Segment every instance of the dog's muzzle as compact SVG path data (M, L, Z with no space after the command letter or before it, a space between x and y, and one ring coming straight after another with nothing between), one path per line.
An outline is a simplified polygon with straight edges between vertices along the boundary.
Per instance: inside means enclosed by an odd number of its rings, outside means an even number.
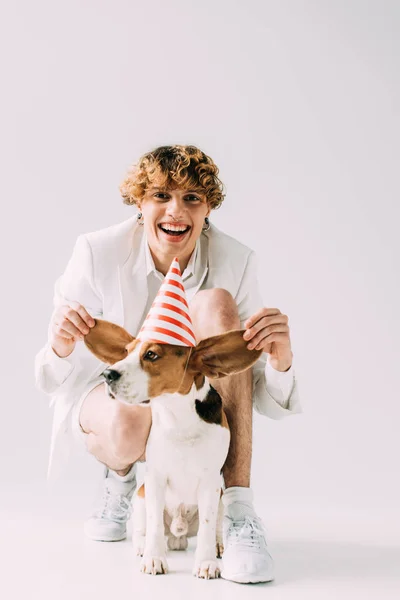
M121 377L121 373L115 370L111 369L105 369L102 374L106 381L109 385L112 383L116 382Z

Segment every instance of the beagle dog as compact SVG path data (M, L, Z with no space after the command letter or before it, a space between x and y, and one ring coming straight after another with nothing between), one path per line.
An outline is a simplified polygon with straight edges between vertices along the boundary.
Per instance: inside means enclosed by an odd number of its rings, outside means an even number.
M222 531L221 473L230 445L230 431L220 396L208 381L246 370L256 362L262 351L248 350L243 335L244 331L236 330L202 340L194 348L139 340L118 325L97 319L96 324L84 338L86 345L95 356L110 366L103 372L107 385L107 392L111 398L130 405L151 405L152 424L146 447L146 466L145 479L135 498L133 539L137 554L141 555L141 571L150 574L168 573L166 550L186 549L188 537L198 535L193 575L207 579L219 577L220 572L217 559L222 553Z

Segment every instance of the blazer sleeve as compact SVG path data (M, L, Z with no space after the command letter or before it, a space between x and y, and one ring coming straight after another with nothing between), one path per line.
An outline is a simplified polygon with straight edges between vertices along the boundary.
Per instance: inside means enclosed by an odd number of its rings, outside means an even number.
M53 302L54 307L52 316L58 307L71 301L76 301L83 305L92 317L101 317L103 313L101 296L96 289L94 278L92 250L85 235L81 235L77 239L70 259L62 276L58 278L55 284ZM48 329L48 341L35 356L35 382L38 389L47 394L51 394L62 389L72 388L81 375L91 373L99 369L99 365L103 364L87 349L83 341L78 341L72 353L66 358L59 357L53 350L50 343L50 321Z
M253 405L256 411L273 419L280 419L286 416L302 412L299 395L293 364L288 372L282 373L274 369L267 361L268 354L264 353L253 367ZM238 307L241 328L244 328L245 321L264 306L260 292L257 276L257 264L255 252L251 250L237 294L236 300Z

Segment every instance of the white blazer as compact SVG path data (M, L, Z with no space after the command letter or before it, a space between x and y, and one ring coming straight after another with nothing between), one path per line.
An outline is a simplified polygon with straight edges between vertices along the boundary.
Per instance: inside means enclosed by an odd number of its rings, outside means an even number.
M137 224L136 215L123 222L98 231L79 236L65 271L55 284L54 308L73 300L80 302L94 318L102 318L125 327L133 335L137 334L145 317L144 311L148 298L145 250L146 239L142 227ZM51 396L50 406L54 406L54 412L48 470L48 477L63 466L68 457L71 440L67 416L89 383L101 374L106 365L98 360L86 347L83 342L78 342L73 352L66 358L57 357L48 342L37 354L35 361L36 388ZM212 226L200 236L200 267L203 271L196 287L187 291L188 303L199 289L223 288L229 291L237 303L241 324L263 306L258 287L254 251ZM253 367L253 405L258 412L271 418L278 419L301 411L296 378L285 409L274 399L266 387L266 356L265 352Z

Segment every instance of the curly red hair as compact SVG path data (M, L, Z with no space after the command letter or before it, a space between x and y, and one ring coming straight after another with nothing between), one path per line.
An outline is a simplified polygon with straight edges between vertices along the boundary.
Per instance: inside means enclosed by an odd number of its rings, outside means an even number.
M212 209L218 208L224 199L224 187L218 176L219 170L211 158L195 146L189 145L172 145L158 147L152 151L145 154L129 170L127 176L121 184L119 188L125 204L132 205L136 204L142 200L148 187L154 185L168 189L178 187L184 189L195 189L205 194L207 202Z

